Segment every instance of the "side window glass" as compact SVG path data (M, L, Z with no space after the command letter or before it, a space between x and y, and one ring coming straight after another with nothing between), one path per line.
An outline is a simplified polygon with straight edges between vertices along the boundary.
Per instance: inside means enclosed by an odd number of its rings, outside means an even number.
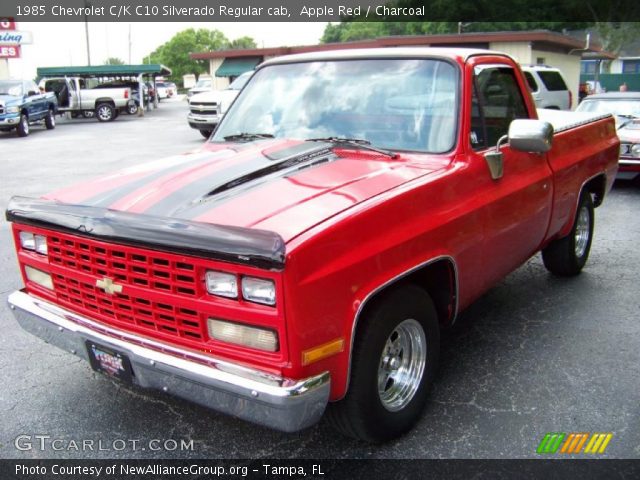
M516 79L514 69L506 66L488 65L475 67L474 81L479 108L479 113L482 123L483 140L486 146L494 146L500 137L507 134L511 121L518 118L528 118L525 103Z
M537 92L538 90L538 86L536 81L531 73L527 71L528 72L523 72L527 82L530 90L533 92Z

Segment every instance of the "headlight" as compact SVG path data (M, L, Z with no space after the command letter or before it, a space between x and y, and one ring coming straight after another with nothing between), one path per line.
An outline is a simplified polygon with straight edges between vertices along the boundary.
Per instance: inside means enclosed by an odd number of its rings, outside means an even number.
M238 291L237 278L235 274L232 274L215 271L207 271L205 280L207 291L211 294L229 298L238 298Z
M29 266L25 266L25 270L26 276L28 280L48 289L53 290L53 282L50 274L38 269Z
M7 113L18 113L20 112L20 108L16 106L11 106L13 107L7 107L6 110Z
M23 249L34 251L46 256L48 252L47 247L47 241L45 236L41 235L37 235L29 232L22 231L19 233L20 243Z
M249 301L269 305L275 305L276 301L275 283L271 280L249 277L242 277L242 292L243 298Z
M251 348L267 351L274 352L278 350L278 340L276 332L272 330L257 327L249 326L238 323L208 318L208 328L210 337L217 340L229 343L241 345Z
M640 157L640 144L634 144L631 149L631 154L635 157Z

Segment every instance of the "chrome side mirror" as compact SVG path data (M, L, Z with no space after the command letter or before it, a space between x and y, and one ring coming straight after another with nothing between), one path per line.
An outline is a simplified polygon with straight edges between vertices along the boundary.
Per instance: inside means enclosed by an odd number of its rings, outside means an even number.
M541 120L523 119L516 119L511 122L508 133L499 139L494 150L488 152L484 155L493 180L499 180L503 175L503 155L500 149L503 144L508 143L513 150L534 153L543 153L549 151L551 148L553 136L553 126L549 123Z
M553 137L553 126L548 122L539 120L523 119L517 119L512 121L509 128L508 137L509 144L512 149L525 152L540 153L545 153L551 149Z

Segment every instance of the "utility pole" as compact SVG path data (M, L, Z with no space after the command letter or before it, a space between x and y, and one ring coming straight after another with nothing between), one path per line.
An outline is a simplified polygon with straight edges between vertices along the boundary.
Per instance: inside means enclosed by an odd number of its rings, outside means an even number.
M91 66L90 49L89 33L88 20L87 11L89 8L91 4L86 0L84 1L85 9L85 16L84 14L85 22L85 32L86 42L87 58L87 62L88 66Z
M131 65L131 49L132 45L131 38L131 23L129 23L128 40L128 64Z

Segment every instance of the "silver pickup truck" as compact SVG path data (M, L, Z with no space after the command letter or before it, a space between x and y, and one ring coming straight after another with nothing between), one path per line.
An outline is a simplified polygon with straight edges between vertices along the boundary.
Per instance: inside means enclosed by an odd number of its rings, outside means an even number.
M135 100L132 96L131 89L125 87L93 89L88 87L87 82L84 78L76 77L57 77L43 79L39 85L47 92L54 92L58 100L59 112L65 112L80 113L88 117L95 116L100 122L106 122L114 120L121 110L132 110L136 108Z

